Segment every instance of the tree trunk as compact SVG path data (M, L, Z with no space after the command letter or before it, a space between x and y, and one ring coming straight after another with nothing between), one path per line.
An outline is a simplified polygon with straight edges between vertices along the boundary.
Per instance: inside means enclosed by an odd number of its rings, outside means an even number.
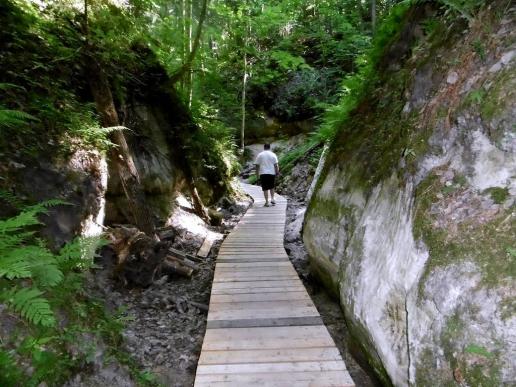
M139 176L124 135L121 130L114 130L111 135L111 140L116 146L110 150L110 159L115 165L125 194L129 203L129 209L133 216L134 224L142 231L151 237L156 238L155 227L152 218L151 212L146 203L145 195L141 186ZM105 74L98 63L89 54L87 59L89 84L94 98L97 110L101 117L101 122L104 127L112 127L120 125L118 115L113 100L108 80Z
M244 71L242 85L241 111L242 111L241 131L240 136L240 144L241 150L243 153L245 146L245 135L246 113L246 97L247 75L247 54L248 53L244 52ZM244 46L244 50L247 48Z
M182 79L185 74L189 72L191 68L197 51L200 44L200 40L203 26L207 11L208 0L203 0L201 11L196 31L195 37L193 41L192 48L189 53L189 54L180 69L177 70L171 77L171 82L174 83Z
M189 0L189 9L190 21L188 34L189 52L192 52L193 48L193 24L194 20L193 15L193 0ZM193 97L193 69L191 65L188 71L188 79L187 83L188 91L188 105L189 109L191 109Z
M207 210L202 201L202 200L199 195L192 178L192 180L187 180L188 187L191 195L195 213L205 221L209 223L210 221L210 217Z
M186 3L185 5L186 0L180 0L180 7L181 7L180 11L181 39L181 43L180 47L181 51L181 67L183 67L186 61L187 53L187 47L186 42L187 38L186 13ZM184 93L185 87L185 81L183 77L180 80L180 88Z
M372 0L371 7L371 16L372 30L374 34L376 27L376 0Z

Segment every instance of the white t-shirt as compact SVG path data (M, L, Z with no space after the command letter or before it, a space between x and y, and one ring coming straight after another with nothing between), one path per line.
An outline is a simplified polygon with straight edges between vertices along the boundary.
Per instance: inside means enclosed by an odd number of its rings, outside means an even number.
M278 162L278 158L273 152L269 150L265 150L258 154L258 155L254 164L259 166L259 175L266 174L276 175L275 169L275 166Z

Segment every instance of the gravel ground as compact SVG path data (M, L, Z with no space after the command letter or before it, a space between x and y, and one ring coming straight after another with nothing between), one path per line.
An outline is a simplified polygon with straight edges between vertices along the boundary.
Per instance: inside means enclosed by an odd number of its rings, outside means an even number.
M109 308L113 310L123 308L128 319L123 335L125 348L144 369L156 375L159 382L166 386L184 387L193 385L198 360L206 327L207 313L215 265L215 261L222 239L214 244L209 255L199 266L199 270L190 278L164 276L145 289L139 288L128 289L111 279L112 266L104 265L104 269L95 276L96 287L101 290ZM176 226L173 246L177 249L195 255L204 240L204 236L199 234L199 221L194 226L182 228ZM216 227L207 227L210 231L225 234L237 223L250 204L250 201L240 202L223 212L224 218L222 226ZM104 262L113 262L108 249L104 254ZM191 219L183 223L192 225L196 219Z

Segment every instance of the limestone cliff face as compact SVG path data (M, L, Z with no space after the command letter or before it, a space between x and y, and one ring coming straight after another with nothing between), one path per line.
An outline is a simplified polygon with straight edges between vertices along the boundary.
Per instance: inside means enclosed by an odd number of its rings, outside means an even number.
M449 23L439 11L420 7L410 10L405 26L387 51L379 69L381 79L373 92L364 99L330 149L307 212L303 236L315 272L339 298L350 329L369 357L370 363L385 382L400 386L432 386L449 384L493 386L516 383L516 312L515 297L516 225L515 221L516 177L516 114L515 97L516 85L515 8L507 6L505 14L497 12L500 4L494 3L469 22Z

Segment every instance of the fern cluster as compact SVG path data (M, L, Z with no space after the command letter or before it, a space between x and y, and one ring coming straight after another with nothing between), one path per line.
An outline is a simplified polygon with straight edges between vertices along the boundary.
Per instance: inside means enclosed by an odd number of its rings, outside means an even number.
M62 312L64 307L74 308L78 306L85 307L77 301L82 287L82 271L92 267L92 257L101 240L97 238L79 238L67 244L56 254L52 253L35 234L37 226L41 224L39 218L48 212L49 207L57 205L66 205L62 201L54 200L31 206L26 206L12 194L0 190L0 199L10 204L19 210L18 215L0 221L0 315L5 306L30 323L21 344L15 337L7 337L0 339L0 386L37 385L42 381L60 380L68 376L74 360L63 350L63 342L74 342L74 337L67 337L65 333L79 328L72 326L64 328L58 326L55 312L57 308ZM28 359L35 371L30 375L26 375L20 367L20 358ZM81 317L91 318L89 311Z
M0 221L0 279L6 279L0 287L0 300L31 323L47 327L55 326L56 322L54 313L48 301L45 297L45 292L61 283L64 277L63 272L78 267L88 265L89 261L84 259L87 251L94 249L98 242L97 238L93 239L80 238L65 246L57 255L48 250L40 239L34 238L34 232L31 228L41 223L37 217L47 212L50 206L64 203L55 200L24 208L17 216Z

